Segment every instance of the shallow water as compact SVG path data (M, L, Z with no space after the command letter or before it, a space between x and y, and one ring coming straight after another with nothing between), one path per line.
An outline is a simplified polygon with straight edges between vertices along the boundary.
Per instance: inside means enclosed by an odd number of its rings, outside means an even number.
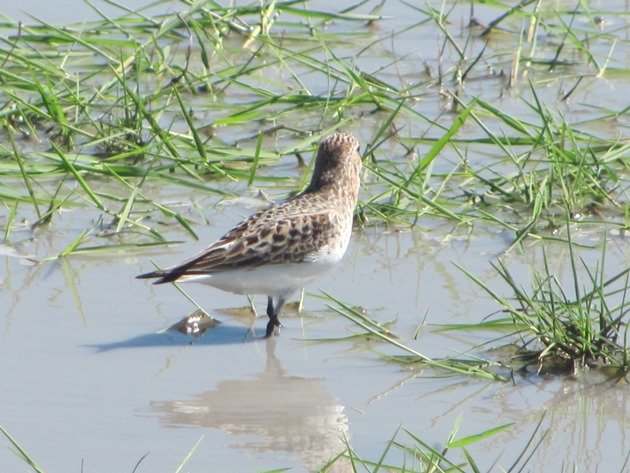
M556 472L566 461L607 470L620 466L629 448L624 423L629 393L625 384L536 377L516 378L516 384L442 376L430 370L409 370L381 361L375 352L397 352L376 342L315 342L360 332L356 326L326 308L323 302L307 295L305 312L300 316L289 313L283 317L283 334L275 340L256 339L249 330L251 324L257 337L262 336L266 320L223 312L219 309L246 304L245 298L196 285L185 286L192 296L222 322L196 342L178 333L156 334L195 309L173 287L156 287L133 278L147 267L149 255L107 257L76 257L44 265L32 265L17 255L2 258L7 271L0 302L6 308L0 352L4 382L1 397L3 425L47 471L79 470L82 461L85 471L129 471L147 451L140 471L173 471L199 440L186 471L248 471L292 467L298 471L314 469L342 450L345 436L359 455L375 460L400 424L431 443L444 442L459 415L463 417L462 437L512 421L516 424L497 442L486 442L472 448L486 468L498 456L503 467L515 460L544 411L543 427L551 431L532 462ZM492 338L497 334L437 334L427 325L417 341L410 340L427 313L428 323L475 322L495 309L452 263L464 264L493 282L487 263L502 236L441 241L444 228L418 232L382 234L372 231L358 232L340 268L311 287L362 305L376 321L398 319L392 329L409 344L429 356L449 356ZM201 241L167 249L151 256L164 264L179 260L220 235L238 211L231 207L222 227L199 227ZM519 275L536 261L533 253L509 256L508 265ZM0 456L9 471L22 471L21 461L7 449ZM627 257L611 244L610 267L611 272L627 263ZM566 255L551 258L551 265L566 265ZM264 310L264 298L257 298L258 310Z
M542 260L540 243L527 240L523 249L504 254L514 235L477 222L473 229L426 217L413 230L366 226L356 230L347 254L338 269L308 288L303 314L285 313L282 336L264 341L265 315L255 320L243 311L225 311L247 305L247 299L202 286L186 285L185 290L221 323L195 342L179 333L158 333L196 309L175 289L136 280L134 276L152 268L151 259L165 267L194 254L265 203L242 184L215 182L211 185L243 198L233 199L147 186L146 191L165 196L187 215L195 216L198 242L175 226L163 232L173 240L186 240L182 245L140 251L81 255L36 264L33 260L53 257L99 218L96 212L73 208L56 215L54 226L32 231L27 222L17 222L9 241L0 246L0 377L0 423L45 471L132 471L140 460L138 471L174 471L193 449L184 471L263 471L278 468L313 471L344 450L346 438L359 457L377 460L400 425L432 445L442 446L461 415L460 438L511 422L515 425L495 438L472 445L471 451L482 471L509 466L517 459L542 416L542 430L549 432L527 467L532 471L559 471L577 466L578 471L621 471L630 448L627 425L630 392L626 384L590 376L563 378L531 375L503 383L448 375L425 368L409 368L383 361L380 353L402 354L389 345L355 339L330 341L361 332L357 326L328 308L320 291L361 307L378 322L395 321L391 328L404 342L429 356L444 357L468 351L484 357L504 341L478 347L501 334L478 332L437 332L435 324L476 323L498 309L455 265L464 266L494 288L505 290L489 263L499 255L525 287ZM580 87L564 111L572 119L588 120L598 114L585 103L616 107L620 94L630 94L628 80L611 78ZM425 49L432 58L436 45L430 29L396 36L395 54L412 53L416 61L401 62L400 74L411 79L420 71ZM612 230L606 235L608 276L626 268L630 262L629 240ZM569 287L569 255L565 245L548 245L551 270ZM575 239L594 247L579 253L592 266L601 254L601 231L576 230ZM397 17L379 26L383 30L405 24L409 9L390 1L382 14ZM1 448L1 471L26 471L25 463L8 448ZM621 134L628 128L622 116L618 121L586 125L606 136ZM302 172L291 158L271 167L269 172L285 175L293 182ZM447 106L432 92L421 111L435 118ZM378 125L378 115L354 132L364 144ZM515 92L501 101L507 113L525 108ZM495 82L479 81L466 92L493 94ZM486 22L498 15L495 9L477 6L475 14ZM410 136L422 136L425 123L408 122ZM619 67L629 67L628 50L613 57ZM382 147L404 163L399 146ZM284 197L287 187L265 189L274 197ZM393 450L387 462L402 464L401 453ZM264 314L265 299L254 298L258 312ZM358 58L362 61L383 61L382 54ZM612 27L621 27L625 18L610 18ZM605 8L624 12L622 1ZM546 98L556 97L558 85L554 83ZM461 19L465 20L469 6L461 4ZM335 471L348 471L349 465L339 462ZM472 126L460 135L478 136ZM485 159L481 146L474 159Z

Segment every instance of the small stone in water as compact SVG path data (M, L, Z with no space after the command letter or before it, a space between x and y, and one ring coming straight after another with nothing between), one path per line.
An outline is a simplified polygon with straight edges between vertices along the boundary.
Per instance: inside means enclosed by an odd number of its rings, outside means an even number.
M197 337L202 336L207 330L216 326L218 322L212 317L204 311L198 308L197 310L170 327L168 330L175 330L186 335Z

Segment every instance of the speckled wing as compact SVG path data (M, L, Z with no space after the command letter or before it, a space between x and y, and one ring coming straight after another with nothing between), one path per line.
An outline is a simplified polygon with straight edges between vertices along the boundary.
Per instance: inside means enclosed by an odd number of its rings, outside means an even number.
M189 260L178 266L141 275L140 278L159 278L154 284L173 282L186 276L207 275L216 272L244 267L254 267L266 264L297 263L314 258L318 251L328 244L334 236L334 225L330 224L336 216L329 208L303 208L298 198L297 199L277 206L270 207L251 216L234 228L213 244Z

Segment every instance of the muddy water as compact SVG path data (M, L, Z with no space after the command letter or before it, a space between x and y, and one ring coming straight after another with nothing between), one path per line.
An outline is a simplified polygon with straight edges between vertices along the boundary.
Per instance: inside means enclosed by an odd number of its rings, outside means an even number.
M433 445L443 445L460 415L463 422L459 437L474 434L507 423L515 423L506 433L470 448L483 472L497 460L506 469L518 457L543 414L542 429L549 432L528 467L533 471L556 471L576 465L583 471L620 471L630 448L626 421L630 395L627 386L592 377L564 379L529 376L505 384L451 376L424 369L410 369L383 362L378 353L399 353L379 343L353 340L328 341L357 333L359 328L330 310L316 295L323 291L362 307L378 322L396 320L391 329L410 345L429 356L442 357L468 350L482 355L502 342L475 348L499 335L492 333L437 333L433 324L477 322L497 309L454 265L464 266L495 288L503 288L489 264L510 245L512 235L477 223L473 232L442 221L424 220L412 232L370 227L356 231L347 255L337 270L308 288L304 313L283 316L284 333L278 339L262 340L266 317L254 319L243 311L224 311L246 305L245 298L198 286L185 286L192 297L222 323L195 342L178 333L157 333L196 309L173 287L155 287L133 276L151 268L151 257L164 267L196 252L264 203L255 199L255 192L226 183L226 190L247 196L215 207L216 199L172 191L192 213L193 200L210 223L195 225L201 240L167 248L114 254L78 256L35 265L31 259L56 255L98 216L77 208L56 216L54 228L31 231L27 224L17 224L8 244L0 246L0 386L0 423L46 471L131 471L142 458L138 471L174 471L194 448L184 471L261 471L286 467L296 471L312 471L343 450L346 438L359 456L376 461L400 425ZM528 241L524 249L504 256L505 265L526 285L533 269L541 266L540 245ZM613 274L629 265L628 241L612 233L607 236L607 274ZM577 91L591 103L615 104L614 90L628 86L619 80L594 83ZM551 245L550 266L569 285L567 247ZM599 256L600 232L584 232L575 236L596 248L579 254L592 264ZM25 471L25 463L7 448L1 448L1 471ZM421 38L401 35L396 52L417 48ZM297 177L301 174L291 158L271 170ZM568 103L566 114L589 119L592 109ZM502 102L510 114L524 105L516 95ZM355 132L364 144L378 124L373 122ZM487 21L498 14L495 10L478 8L477 14ZM426 113L438 113L442 103L428 99ZM167 235L174 240L190 240L175 228ZM420 134L423 123L408 123L412 133ZM393 450L389 462L402 464L401 454ZM265 301L260 296L254 302L262 314ZM395 15L401 7L394 4L384 14ZM427 48L435 49L435 42L426 34ZM347 471L348 465L340 463L336 471ZM417 341L412 338L426 319ZM269 189L273 196L286 191Z

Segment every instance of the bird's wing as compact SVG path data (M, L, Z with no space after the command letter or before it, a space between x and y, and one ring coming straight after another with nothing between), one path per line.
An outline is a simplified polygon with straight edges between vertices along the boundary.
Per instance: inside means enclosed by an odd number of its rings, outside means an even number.
M140 278L160 278L154 283L158 284L175 281L185 276L204 275L246 266L251 267L266 264L277 264L303 261L326 245L334 235L333 221L336 217L330 210L320 209L310 213L300 205L289 205L291 200L278 206L272 206L253 215L235 227L214 243L184 263L164 270L160 270L138 276Z

